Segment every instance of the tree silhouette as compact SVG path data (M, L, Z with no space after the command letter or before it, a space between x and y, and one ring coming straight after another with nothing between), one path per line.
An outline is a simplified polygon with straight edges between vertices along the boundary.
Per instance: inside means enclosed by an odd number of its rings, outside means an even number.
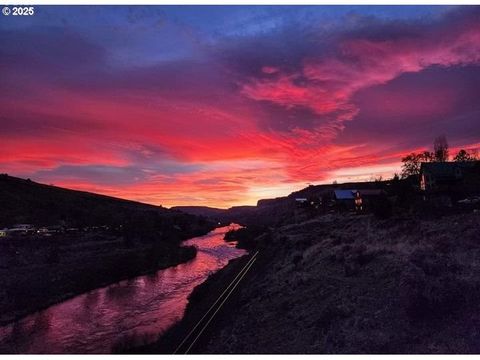
M454 161L459 162L463 162L474 161L478 160L477 156L475 153L471 154L466 151L467 150L461 149L454 158Z
M406 178L412 175L419 175L420 173L421 163L426 162L446 162L449 158L449 146L446 137L444 135L434 138L434 152L424 151L421 153L412 153L402 158L402 168L401 177ZM480 160L476 150L468 151L461 149L453 159L453 160L458 162L475 161Z
M420 168L422 162L431 162L435 160L434 153L427 151L420 153L412 153L402 158L403 165L402 166L402 172L401 174L402 178L406 178L412 175L416 175L420 174Z
M421 158L421 154L412 153L402 158L403 165L402 166L402 176L403 178L407 178L408 176L415 175L419 174L420 170Z
M449 148L447 140L445 136L443 135L442 135L434 139L434 153L435 161L440 162L444 162L448 161L449 153Z
M421 161L424 162L431 162L435 161L435 154L432 152L428 151L424 151L421 155L422 155L422 157Z

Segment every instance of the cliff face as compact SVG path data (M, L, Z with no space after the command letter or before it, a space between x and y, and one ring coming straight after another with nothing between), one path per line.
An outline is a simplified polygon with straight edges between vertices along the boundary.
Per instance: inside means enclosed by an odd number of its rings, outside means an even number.
M396 217L386 220L378 220L370 215L325 215L303 223L280 227L269 237L262 237L258 243L261 253L249 279L240 286L235 298L213 323L208 335L194 351L201 353L479 353L480 346L475 334L479 332L480 306L477 300L480 293L480 280L478 274L480 216L477 212L459 215L449 215L436 220L421 220L411 217Z

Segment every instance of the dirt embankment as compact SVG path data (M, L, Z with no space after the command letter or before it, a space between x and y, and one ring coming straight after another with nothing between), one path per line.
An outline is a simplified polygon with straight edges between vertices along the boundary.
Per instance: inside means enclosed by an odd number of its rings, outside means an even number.
M264 237L258 262L192 350L199 353L479 353L480 347L477 334L480 330L480 305L477 300L480 294L480 237L480 213L447 216L434 220L422 220L410 217L396 217L386 220L377 220L371 215L325 215L303 223L281 227L269 238ZM227 280L239 271L241 259L235 266L229 266L215 275L194 292L184 321L164 338L163 346L151 347L148 352L169 352L173 344L181 340L181 326L185 332L213 302L215 292L223 290Z

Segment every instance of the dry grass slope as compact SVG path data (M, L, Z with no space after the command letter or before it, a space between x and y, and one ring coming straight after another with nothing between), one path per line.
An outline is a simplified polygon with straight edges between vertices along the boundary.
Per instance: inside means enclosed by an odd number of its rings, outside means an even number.
M477 300L480 293L479 263L480 247L480 213L444 216L439 220L423 220L410 217L396 217L381 221L370 215L343 215L329 214L303 223L281 227L264 247L262 268L257 270L255 275L238 293L238 309L225 315L201 352L214 353L478 353L480 349L478 340L480 309Z

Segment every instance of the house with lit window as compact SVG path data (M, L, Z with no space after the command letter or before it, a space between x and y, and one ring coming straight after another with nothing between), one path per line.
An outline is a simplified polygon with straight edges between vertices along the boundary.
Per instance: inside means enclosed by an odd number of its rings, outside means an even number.
M369 210L372 204L381 196L385 196L385 192L381 189L348 189L346 190L334 190L334 199L336 206L337 210L354 210L358 212Z
M467 162L430 162L421 164L420 173L420 189L426 192L459 191L463 186L465 189L470 186L473 190L477 185L480 189L480 161L471 161Z

